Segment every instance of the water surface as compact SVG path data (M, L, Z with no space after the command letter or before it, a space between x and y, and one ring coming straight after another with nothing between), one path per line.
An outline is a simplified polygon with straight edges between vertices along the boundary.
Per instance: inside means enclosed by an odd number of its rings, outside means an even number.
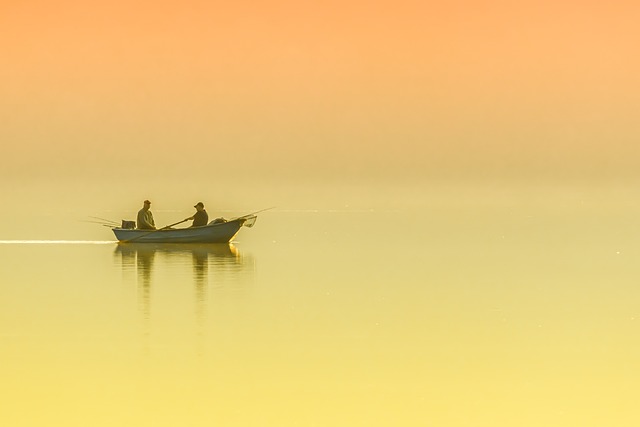
M91 239L6 239L0 242L0 376L0 420L3 425L263 426L385 426L389 425L490 426L633 426L640 420L635 409L640 326L637 208L626 193L588 192L486 193L466 192L429 197L392 208L336 206L330 209L277 209L261 215L254 228L242 230L233 245L117 245L108 229L93 225Z

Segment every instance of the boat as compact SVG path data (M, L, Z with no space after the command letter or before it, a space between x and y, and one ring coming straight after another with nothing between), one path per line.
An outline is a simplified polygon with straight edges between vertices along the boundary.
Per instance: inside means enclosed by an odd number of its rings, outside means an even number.
M223 222L219 222L215 220L204 226L184 228L178 229L167 227L156 230L148 230L118 227L111 228L120 243L229 243L236 235L243 226L252 227L256 220L256 215L248 215Z

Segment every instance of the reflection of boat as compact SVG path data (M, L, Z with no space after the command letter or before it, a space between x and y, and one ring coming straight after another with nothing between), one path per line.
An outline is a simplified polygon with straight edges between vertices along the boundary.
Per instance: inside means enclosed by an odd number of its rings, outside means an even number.
M148 255L152 255L156 253L165 253L170 254L179 253L192 254L196 257L203 256L210 256L224 258L235 258L239 256L238 249L230 243L210 244L185 244L175 243L171 244L159 243L141 243L131 242L133 243L120 242L116 248L116 252L126 255L131 254L138 254L141 256Z
M243 255L232 243L190 243L186 244L174 243L131 243L119 242L115 247L112 260L122 269L123 283L134 284L131 288L132 293L137 290L138 309L143 319L143 343L147 351L154 350L155 337L159 328L152 327L156 319L170 318L173 325L175 313L195 314L198 352L203 355L207 349L206 335L210 329L207 317L209 301L216 297L234 296L241 295L252 281L255 264L252 257ZM190 300L183 296L193 294L193 305L185 304Z
M249 215L221 223L211 223L204 226L179 229L172 229L168 228L149 231L150 230L128 229L118 227L112 229L118 240L124 243L129 242L134 243L227 243L231 241L243 225L249 227L255 223L256 215Z

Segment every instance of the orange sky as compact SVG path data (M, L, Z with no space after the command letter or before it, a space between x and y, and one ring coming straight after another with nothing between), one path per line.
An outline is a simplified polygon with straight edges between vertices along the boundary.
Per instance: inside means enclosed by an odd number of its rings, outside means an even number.
M638 110L640 63L636 52L640 36L640 7L631 2L483 2L365 1L337 2L270 1L266 2L156 1L152 2L0 1L0 139L3 145L3 176L104 176L135 167L178 175L213 165L230 175L238 165L257 176L274 175L290 179L343 176L356 179L491 177L533 176L550 177L629 177L637 175Z

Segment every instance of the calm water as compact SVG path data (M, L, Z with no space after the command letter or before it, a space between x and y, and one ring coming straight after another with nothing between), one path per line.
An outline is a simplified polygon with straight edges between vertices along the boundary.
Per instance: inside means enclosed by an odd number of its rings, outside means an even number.
M0 424L10 426L214 426L595 426L636 426L640 420L635 404L640 353L639 210L632 193L601 191L506 193L449 192L392 209L342 206L328 209L278 209L260 215L255 227L242 230L233 245L172 246L116 245L109 229L83 224L89 238L55 242L53 238L18 240L13 233L0 244ZM64 222L63 215L54 213L49 222ZM91 212L98 216L124 216L114 212Z

